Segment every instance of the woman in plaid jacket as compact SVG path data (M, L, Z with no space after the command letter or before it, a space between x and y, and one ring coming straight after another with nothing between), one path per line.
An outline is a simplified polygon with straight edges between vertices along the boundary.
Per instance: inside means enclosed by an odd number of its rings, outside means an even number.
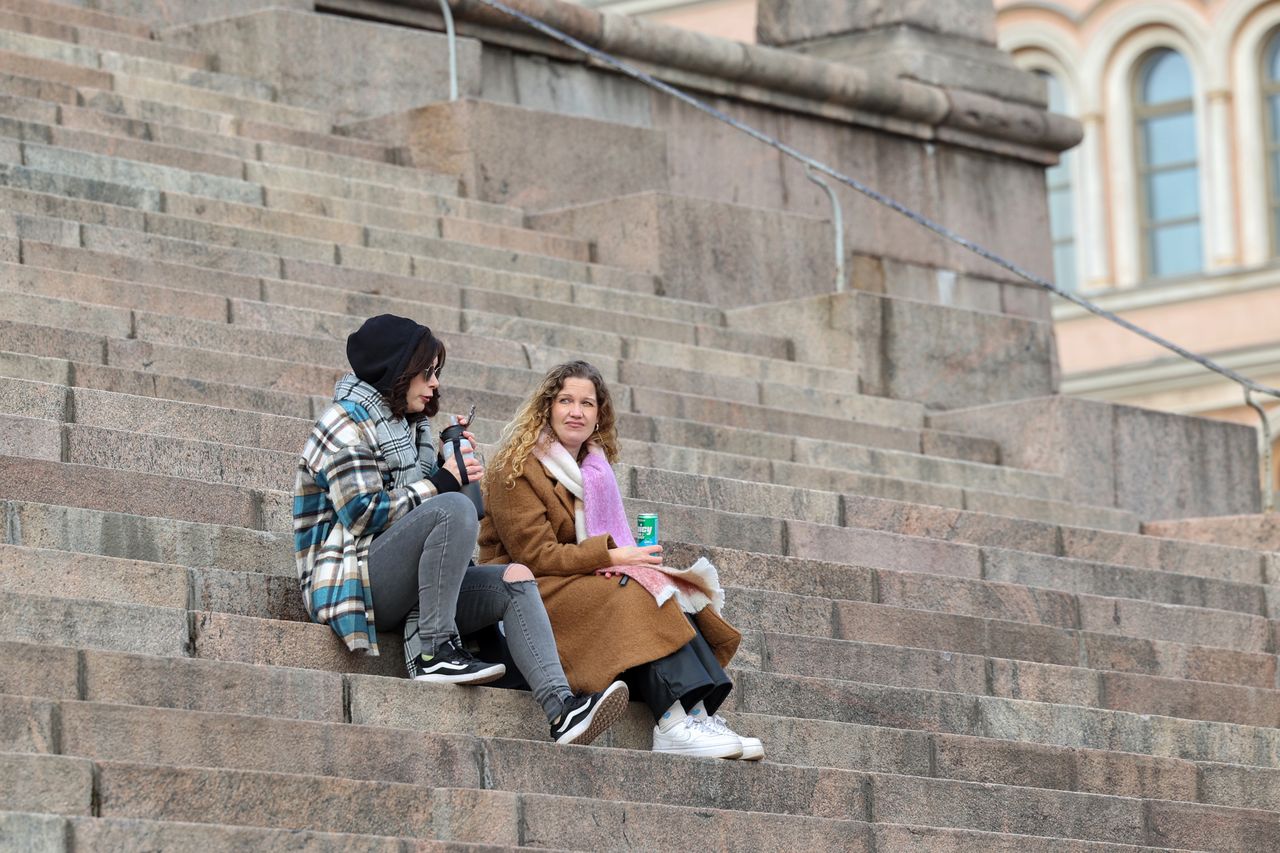
M461 474L454 459L440 460L433 443L429 417L438 413L446 348L430 329L408 318L382 315L368 319L347 341L347 355L353 371L336 384L333 403L318 417L297 466L293 507L296 561L303 598L314 621L330 625L350 650L378 654L377 626L405 626L409 676L421 681L466 684L488 683L505 675L505 665L480 661L463 647L460 636L503 621L512 658L551 722L551 737L561 743L587 743L619 718L627 706L627 687L619 682L594 695L575 696L566 682L549 623L531 573L525 566L470 566L479 527L475 507L460 491ZM484 469L473 459L465 462L467 480L480 479Z

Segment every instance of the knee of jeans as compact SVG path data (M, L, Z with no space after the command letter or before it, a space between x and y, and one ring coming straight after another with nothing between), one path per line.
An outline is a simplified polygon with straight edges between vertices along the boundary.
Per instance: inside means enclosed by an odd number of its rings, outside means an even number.
M526 565L516 563L509 565L503 574L503 580L508 583L531 582L536 579Z
M441 508L449 515L450 519L463 524L467 524L478 527L478 522L474 505L468 497L460 492L450 492L439 496L436 500L441 501Z

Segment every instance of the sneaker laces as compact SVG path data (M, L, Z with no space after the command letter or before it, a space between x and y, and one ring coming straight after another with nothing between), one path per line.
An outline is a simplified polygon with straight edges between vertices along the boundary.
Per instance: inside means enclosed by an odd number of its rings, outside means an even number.
M721 716L717 714L712 714L700 720L701 724L706 728L718 734L725 734L738 736L736 732L732 730L725 719Z

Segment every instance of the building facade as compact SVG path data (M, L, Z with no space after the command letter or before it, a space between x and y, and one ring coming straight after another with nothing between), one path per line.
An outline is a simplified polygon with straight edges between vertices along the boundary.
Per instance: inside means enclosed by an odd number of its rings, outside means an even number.
M1140 325L1270 386L1280 386L1280 0L995 0L999 43L1019 66L1042 77L1051 109L1079 118L1085 129L1083 142L1046 173L1056 281ZM1259 419L1238 385L1067 303L1059 303L1054 312L1065 393L1256 425ZM747 41L754 40L756 0L583 0L596 8L655 18L674 25ZM1260 398L1271 413L1274 433L1280 433L1280 401ZM1275 466L1280 472L1280 448L1273 442Z

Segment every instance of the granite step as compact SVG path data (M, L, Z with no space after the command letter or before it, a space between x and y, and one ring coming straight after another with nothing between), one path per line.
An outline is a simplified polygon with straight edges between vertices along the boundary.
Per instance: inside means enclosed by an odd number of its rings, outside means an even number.
M586 798L597 797L657 805L675 805L840 819L884 811L884 820L902 820L906 800L931 792L974 798L995 793L970 784L767 764L746 775L738 765L590 748L567 750L552 745L500 739L440 736L402 755L398 766L388 767L384 756L395 753L407 733L396 729L323 723L266 720L262 718L65 701L55 704L64 730L60 754L103 762L124 761L174 767L294 774L433 787L451 787ZM1049 806L1050 821L1062 821L1074 799L1100 809L1121 807L1117 798L1006 788L1011 797L1032 799ZM384 759L376 764L341 764L336 756L362 752L357 743L371 756ZM1227 816L1221 811L1170 802L1161 805L1173 812ZM569 774L554 772L556 763L573 768ZM297 744L312 745L300 751L309 758L299 763ZM165 737L146 736L149 725ZM966 820L953 808L950 821ZM30 708L36 724L42 707ZM1256 813L1250 817L1268 824L1268 817Z
M1269 611L1261 586L1267 574L1266 558L1242 549L1165 543L1158 549L1138 549L1125 568L1084 556L1108 554L1128 537L1004 517L894 503L865 497L623 465L618 469L625 498L660 502L680 515L701 506L726 516L721 525L730 530L733 513L763 513L770 518L757 524L747 516L734 535L782 535L783 526L793 521L809 525L797 528L820 548L839 548L842 536L829 528L873 531L964 546L985 547L965 571L981 570L984 578L1133 597L1136 591L1159 589L1159 601L1259 613ZM310 420L14 379L0 379L9 402L0 412L13 418L40 421L30 426L60 437L47 443L66 461L145 466L149 449L164 466L163 437L201 457L188 472L207 480L284 492L297 450L310 427ZM1182 571L1169 571L1160 561L1162 555L1182 555ZM495 434L501 422L477 423L482 435ZM283 517L286 500L276 499L274 517ZM95 440L111 447L94 454ZM892 510L909 507L904 520ZM151 473L171 473L163 466Z
M28 850L38 850L44 853L74 853L85 850L121 850L142 848L180 853L200 853L211 850L305 850L311 853L492 853L497 850L531 850L526 847L501 847L374 835L361 835L247 827L202 823L58 815L32 812L0 811L0 835L17 839Z
M603 850L660 849L696 834L736 840L723 849L781 849L797 842L818 849L869 849L848 844L865 840L867 824L827 819L605 800L592 797L565 797L468 788L446 788L296 774L81 760L92 767L93 788L99 803L99 816L403 836L507 845L562 846L567 842L579 849ZM21 756L29 761L62 758L53 756Z
M1018 612L1004 614L1012 621L966 615L964 603L951 609L935 600L940 588L931 577L903 572L856 573L866 588L875 580L893 590L882 599L864 590L853 593L863 598L825 599L793 594L787 586L767 585L765 590L736 587L729 612L747 628L875 644L1096 669L1269 688L1276 686L1275 659L1269 653L1213 647L1216 638L1174 639L1145 640L1136 624L1127 634L1088 625L1088 613L1116 606L1115 600L1083 596L1061 602L1059 610L1085 612L1084 628L1048 613L1037 621L1018 621ZM12 544L218 569L216 584L198 583L199 601L219 601L236 612L206 612L197 629L198 643L215 654L252 662L289 664L302 658L339 669L385 663L385 659L352 659L340 651L325 628L304 624L288 628L306 648L285 649L281 644L285 628L265 617L299 614L288 585L269 580L237 578L227 572L253 572L292 579L291 537L160 518L125 516L109 511L52 506L34 502L42 493L28 484L21 499L5 503ZM974 600L982 595L1040 600L1052 598L1039 591L1006 585L983 589L976 582L969 585L947 584ZM238 590L245 584L269 597L247 605L231 605L224 589ZM726 582L760 586L756 580L726 573ZM10 471L5 482L23 481ZM764 652L752 652L751 660L763 660ZM255 618L238 618L241 610Z
M151 27L138 20L52 0L6 0L6 7L14 13L30 15L63 22L81 28L115 32L140 40L147 40L153 38Z
M0 642L0 689L15 706L14 696L83 701L298 720L354 724L479 737L518 738L545 744L545 729L528 694L506 690L439 688L396 678L355 675L340 677L323 671L249 665L199 659L165 658L119 652ZM1245 780L1259 785L1248 799L1250 807L1275 809L1280 771L1266 767L1155 756L1123 751L1119 746L1093 748L1021 742L1005 733L981 736L899 728L907 719L882 725L827 721L734 711L740 728L761 733L790 764L977 782L1000 781L1015 773L1025 787L1163 799L1233 806L1232 788ZM596 743L645 751L651 724L642 707L634 703L627 716ZM12 724L3 733L28 749L49 742L26 725L10 735ZM997 729L1006 719L988 712L983 726ZM1167 727L1180 721L1148 720L1149 725Z
M100 51L148 59L175 65L186 65L195 69L213 70L211 56L176 45L155 41L148 36L114 26L104 18L88 23L84 19L67 18L60 8L15 7L10 3L0 15L0 30L78 45Z
M267 83L211 70L212 59L206 54L159 42L141 41L142 50L153 55L146 56L128 49L138 44L137 40L117 38L117 46L105 48L77 41L68 41L57 36L43 36L20 31L4 25L0 18L0 50L85 68L98 69L111 73L136 76L189 86L257 101L272 102L276 100L275 87Z
M1273 727L1280 725L1280 691L1093 670L899 646L828 639L826 635L837 632L829 607L820 600L730 587L725 617L746 630L736 667L780 674L1005 698ZM186 567L0 544L0 588L12 593L124 602L154 607L199 610L285 622L308 622L294 579L289 576Z
M146 138L154 132L156 141L164 142L162 128L173 127L177 132L187 131L204 134L206 139L220 136L232 139L237 137L249 140L272 141L305 148L327 151L378 163L395 162L395 150L374 142L335 135L326 128L311 130L274 122L267 118L246 118L222 111L213 111L133 97L115 92L81 89L68 102L62 101L58 119L68 127L117 134L122 127L134 129L129 134ZM27 95L35 99L41 95Z
M1276 775L1274 771L1098 750L1077 750L1004 740L843 723L791 720L784 729L783 718L743 714L734 716L776 731L778 752L800 766L839 768L977 782L998 782L1018 772L1022 786L1145 798L1196 801L1198 771L1226 779L1228 773L1250 773L1265 781ZM165 659L124 653L0 642L0 693L9 694L0 701L16 709L40 707L41 700L78 700L212 713L268 715L272 722L295 719L332 720L335 716L326 697L344 689L323 674L193 659ZM427 705L437 715L431 730L447 734L539 740L542 736L530 698L512 691L454 691ZM423 729L427 717L412 710L419 693L379 679L370 681L361 698L381 697L391 703L376 713L378 727ZM8 726L0 732L14 750L38 751L49 743L40 726ZM597 741L598 745L612 744L624 730L631 740L646 734L645 711L634 706L620 724ZM113 680L124 672L139 672L141 682L117 688ZM1232 805L1218 794L1226 785L1209 786L1207 804ZM1276 789L1271 781L1250 802L1265 804ZM806 743L793 736L800 726L819 736ZM299 694L298 679L314 681L314 692ZM314 696L304 715L298 701ZM171 676L166 684L159 677L167 666ZM224 682L231 686L220 691L209 686ZM367 707L356 706L356 713L368 714ZM39 669L39 678L26 675ZM3 719L21 718L17 712Z
M1213 823L1219 842L1230 837L1232 845L1266 837L1280 815L1172 802L1125 800L1121 798L1057 791L870 773L848 775L863 777L871 803L865 814L886 821L910 819L935 826L993 831L1019 831L1136 842L1145 840L1152 826L1162 826L1160 837L1164 843L1195 843L1197 821ZM360 694L366 682L379 682L378 686L421 687L401 680L353 679L350 685L353 720L364 697ZM213 800L221 802L219 780L232 774L220 768L202 768L200 790L214 789ZM132 740L121 719L128 709L106 708L102 713L115 719L114 735L102 732L103 738ZM96 768L104 806L114 789L109 778L112 761L97 761ZM267 771L257 770L234 774L240 787ZM102 706L60 703L89 715ZM196 773L196 768L165 767L167 774ZM170 775L170 784L162 786L170 791L184 787L179 778ZM76 710L71 711L71 740L84 729L76 730ZM278 789L290 780L282 774L272 776ZM417 691L425 698L455 691ZM166 810L161 816L174 819L191 817ZM354 780L345 779L346 796L350 796ZM152 720L165 715L152 711L142 713ZM150 790L150 785L130 785L130 790ZM1221 835L1225 826L1242 835ZM640 756L630 755L631 772ZM608 750L585 749L581 751L607 754ZM727 765L730 774L739 770L739 765ZM215 729L210 742L222 740ZM163 802L154 797L147 797L147 802ZM207 811L198 818L210 820ZM768 763L757 770L769 770Z
M244 177L247 164L256 162L289 166L319 174L347 177L369 183L416 190L425 194L450 193L455 185L449 177L396 165L384 159L379 161L300 146L200 131L115 116L110 113L80 108L63 107L53 116L35 114L35 101L11 100L4 108L3 136L28 139L88 153L109 154L126 159L163 164L175 158L174 149L187 156L178 164L192 171ZM570 246L585 245L569 238L543 240L545 245Z

